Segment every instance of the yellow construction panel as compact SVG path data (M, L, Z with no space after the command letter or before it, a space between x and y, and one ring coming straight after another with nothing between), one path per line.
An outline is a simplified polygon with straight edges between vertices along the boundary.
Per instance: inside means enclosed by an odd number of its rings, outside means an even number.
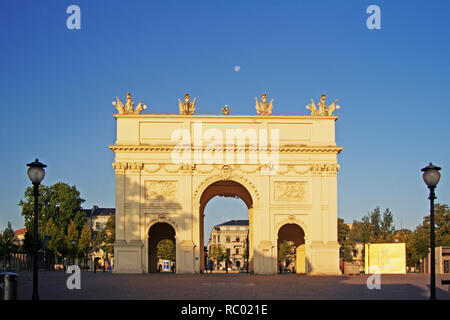
M406 243L379 243L377 244L365 244L365 273L368 274L374 273L387 274L406 274Z

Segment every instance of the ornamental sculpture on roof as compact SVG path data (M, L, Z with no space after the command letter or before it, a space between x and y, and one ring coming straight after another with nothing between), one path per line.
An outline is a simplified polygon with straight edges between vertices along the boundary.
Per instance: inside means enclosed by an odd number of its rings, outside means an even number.
M116 108L118 110L119 114L140 114L143 110L147 109L147 106L143 104L141 100L134 110L133 109L134 103L131 97L132 97L130 93L126 93L126 101L125 106L117 96L116 99L118 101L113 101L112 103Z
M341 106L336 105L337 99L333 102L327 107L326 104L326 95L322 94L320 98L320 100L317 107L313 99L311 99L311 104L307 105L306 109L310 110L312 116L332 116L334 111L341 108L339 107Z
M230 109L226 104L224 108L222 108L222 111L223 115L229 115L231 110Z
M256 103L256 108L258 115L264 115L262 116L270 115L272 114L273 98L270 102L269 104L267 101L267 94L265 93L263 93L261 97L261 101L259 104L257 97L255 97Z
M191 103L190 100L190 96L187 92L184 96L184 100L183 104L179 98L179 107L180 115L193 115L195 110L195 105L196 99L195 97Z

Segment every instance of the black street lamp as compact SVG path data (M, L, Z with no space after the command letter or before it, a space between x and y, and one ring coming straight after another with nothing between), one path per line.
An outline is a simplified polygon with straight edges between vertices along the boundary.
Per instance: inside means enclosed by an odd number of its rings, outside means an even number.
M106 260L107 258L106 246L104 246L102 247L103 253L103 258L104 256L105 257L105 253L106 253ZM105 272L105 265L106 263L105 258L104 257L104 259L103 264L103 272Z
M74 240L71 241L72 245L72 264L75 265L75 255L76 247L75 249L76 241Z
M434 210L434 200L436 199L435 194L435 189L440 179L440 175L439 171L441 168L433 165L430 161L428 166L420 170L424 172L423 175L423 179L426 184L430 190L430 194L428 199L430 199L430 255L431 253L430 262L430 268L431 266L430 275L430 300L436 300L436 295L435 272L435 233Z
M246 240L246 252L247 250L246 255L246 271L248 274L249 270L249 231L248 229Z
M38 291L38 260L37 262L38 254L38 244L39 246L38 237L38 210L39 212L38 204L39 190L39 186L41 182L45 176L45 172L44 168L47 167L46 165L41 163L37 159L33 162L26 165L29 167L27 173L33 185L34 197L34 216L33 239L33 289L32 300L39 300Z

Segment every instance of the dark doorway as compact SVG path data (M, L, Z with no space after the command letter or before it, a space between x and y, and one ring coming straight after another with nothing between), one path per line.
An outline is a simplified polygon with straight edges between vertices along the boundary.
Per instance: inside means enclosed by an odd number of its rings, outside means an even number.
M157 272L159 271L158 256L158 244L163 240L171 240L175 245L175 230L170 224L166 223L155 223L150 229L148 235L148 267L149 273Z

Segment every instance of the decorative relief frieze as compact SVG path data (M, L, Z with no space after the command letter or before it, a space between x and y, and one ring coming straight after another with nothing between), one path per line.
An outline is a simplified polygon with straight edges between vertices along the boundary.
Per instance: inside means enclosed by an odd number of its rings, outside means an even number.
M165 165L157 164L154 164L150 165L145 165L142 174L145 175L153 174L155 173L162 169L164 166Z
M143 163L133 162L129 162L127 166L126 174L140 174L142 169L143 169L144 164Z
M185 164L174 165L172 164L156 164L143 166L145 165L143 163L133 162L116 162L112 164L116 174L122 174L126 173L131 174L137 174L141 173L145 175L149 175L160 172L172 174L181 173L192 173L197 172L200 174L207 174L216 173L221 175L225 180L229 180L231 176L239 174L242 175L271 172L273 167L266 165L223 165L217 164L207 165ZM291 174L296 175L304 175L309 172L314 175L336 175L339 169L339 164L314 164L309 166L305 165L288 165L280 166L276 174L281 175L287 175Z
M172 152L173 150L182 151L235 151L233 152L242 151L248 152L251 151L255 151L254 147L247 145L242 147L238 146L231 148L227 148L227 146L215 145L209 145L198 147L196 147L192 144L188 144L182 147L180 145L172 144L155 144L151 145L110 145L109 147L114 153L129 152ZM277 147L267 146L267 148L260 150L265 151L269 151L285 153L328 153L339 154L343 149L343 147L331 146L309 146L301 144L288 144Z
M303 175L307 173L310 169L310 167L305 165L299 166L304 170L299 170L297 165L287 165L285 166L280 166L280 168L277 172L278 175L294 174L299 175Z
M112 165L114 169L116 174L123 174L127 173L128 174L139 174L143 168L143 163L135 162L113 162Z
M311 174L323 175L321 174L328 175L336 175L340 167L340 165L338 164L315 164L310 167Z
M277 201L304 201L306 197L306 182L290 181L276 181L274 184L274 199Z
M123 162L113 162L112 165L114 169L116 174L124 174L127 167L127 163Z
M146 180L145 183L145 198L148 200L177 200L177 181L166 181Z

